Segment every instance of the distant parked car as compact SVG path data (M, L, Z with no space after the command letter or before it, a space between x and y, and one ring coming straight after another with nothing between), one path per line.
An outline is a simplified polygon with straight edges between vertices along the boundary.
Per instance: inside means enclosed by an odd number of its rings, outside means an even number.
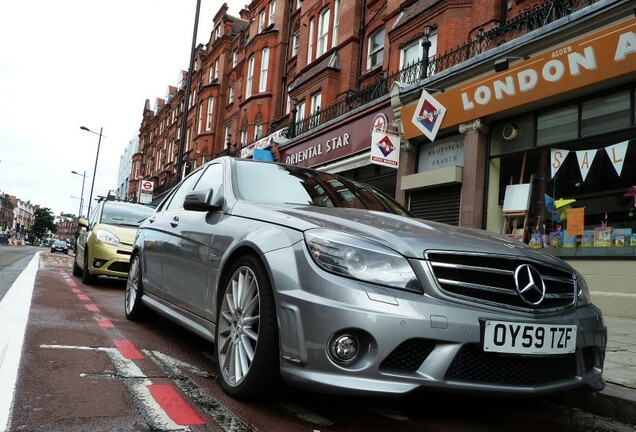
M68 254L68 246L65 240L54 240L51 246L51 253L60 252L64 252L62 253Z
M600 310L592 304L585 278L565 262L493 232L447 225L415 218L397 202L370 186L327 172L274 163L222 157L205 164L183 180L140 227L134 245L124 301L127 319L140 319L150 309L214 343L218 381L225 392L241 399L273 393L279 380L308 390L344 394L403 394L423 388L532 396L587 386L599 391L605 385L602 375L607 333Z
M123 278L127 277L132 246L139 224L153 213L153 208L133 203L103 200L98 205L95 212L91 214L91 219L79 218L78 223L80 229L76 243L76 248L73 266L73 275L82 277L83 283L92 283L100 275Z

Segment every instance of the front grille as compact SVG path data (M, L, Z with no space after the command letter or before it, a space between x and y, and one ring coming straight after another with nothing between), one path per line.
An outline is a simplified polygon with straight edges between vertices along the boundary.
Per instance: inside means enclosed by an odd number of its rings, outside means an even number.
M428 339L410 339L403 342L386 357L379 368L384 370L388 369L411 372L418 370L426 358L435 348L435 342Z
M483 254L463 253L429 252L427 256L433 274L441 290L448 295L473 301L520 310L534 312L552 311L572 307L575 303L576 282L572 273L545 264L520 257L506 256L496 256ZM520 297L517 291L514 277L516 269L523 264L528 264L538 271L545 284L546 290L544 299L537 305L528 304Z
M469 344L462 347L454 359L446 373L445 379L497 385L518 385L531 386L547 384L574 378L576 374L576 358L574 353L563 356L535 357L505 356L494 353L483 352L477 344Z
M402 343L389 354L380 365L380 369L385 370L389 369L393 370L413 372L417 370L428 356L435 349L435 342L427 339L419 338L414 339L410 339Z
M108 267L108 271L109 270L117 272L127 273L129 272L130 264L126 262L114 262Z

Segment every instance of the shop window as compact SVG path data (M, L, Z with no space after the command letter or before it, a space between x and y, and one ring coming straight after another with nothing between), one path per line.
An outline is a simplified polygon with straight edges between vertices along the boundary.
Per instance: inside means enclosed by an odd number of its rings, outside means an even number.
M537 145L542 146L577 138L578 136L578 106L574 105L543 113L539 113L537 121Z
M630 91L624 91L588 101L582 103L581 122L581 135L586 136L598 134L626 128L630 125Z

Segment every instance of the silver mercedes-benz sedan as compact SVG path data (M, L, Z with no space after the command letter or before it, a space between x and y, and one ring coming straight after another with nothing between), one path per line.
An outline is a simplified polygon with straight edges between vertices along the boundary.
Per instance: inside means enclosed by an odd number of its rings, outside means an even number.
M330 173L267 162L219 157L188 175L163 201L137 232L125 294L125 314L134 321L153 310L214 343L219 380L226 393L239 398L264 396L283 383L315 391L348 394L402 394L421 388L527 395L553 393L583 386L599 391L605 385L602 375L607 335L600 310L591 303L585 279L566 263L492 232L456 227L414 218L396 202L371 187Z

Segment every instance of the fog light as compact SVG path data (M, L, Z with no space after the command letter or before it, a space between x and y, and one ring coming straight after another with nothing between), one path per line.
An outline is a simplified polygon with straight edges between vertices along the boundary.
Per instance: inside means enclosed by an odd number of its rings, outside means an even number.
M360 348L358 340L355 336L348 334L344 334L332 337L329 346L330 357L337 363L344 365L352 363L356 358L359 352L359 348Z
M94 260L94 267L96 268L100 268L103 264L102 262L98 260Z

